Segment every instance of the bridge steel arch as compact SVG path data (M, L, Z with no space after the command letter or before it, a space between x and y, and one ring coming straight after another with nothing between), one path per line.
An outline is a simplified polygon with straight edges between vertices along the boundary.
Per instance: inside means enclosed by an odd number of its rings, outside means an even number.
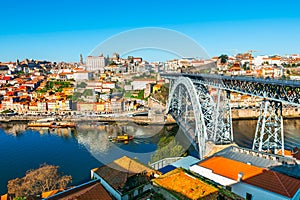
M201 106L197 91L193 83L189 78L183 77L179 77L176 81L176 82L171 85L170 86L171 90L169 94L168 106L167 111L168 113L174 106L173 100L174 101L182 101L177 97L181 95L175 94L179 91L180 92L182 88L181 89L182 85L186 90L185 91L189 96L190 97L194 115L195 119L195 137L197 137L198 146L199 154L200 159L203 159L205 152L207 134L204 117ZM179 119L174 119L176 120L179 125L180 123ZM179 105L175 105L177 108L181 106Z
M257 151L272 150L277 154L281 149L281 154L284 155L284 143L283 120L283 116L282 111L283 107L283 103L294 106L300 106L300 81L278 80L269 78L265 79L250 77L221 76L209 74L189 74L167 73L160 76L171 80L175 80L179 77L183 77L190 78L193 84L207 86L215 88L218 90L223 90L227 92L235 92L245 94L262 98L261 108L253 142L252 149ZM228 131L226 132L232 133L232 125L230 130L230 121L225 127ZM216 136L218 136L216 129L214 129ZM230 106L227 113L230 114ZM225 133L225 139L229 139ZM230 139L233 140L232 134ZM227 119L231 119L230 115ZM215 124L216 127L219 124Z

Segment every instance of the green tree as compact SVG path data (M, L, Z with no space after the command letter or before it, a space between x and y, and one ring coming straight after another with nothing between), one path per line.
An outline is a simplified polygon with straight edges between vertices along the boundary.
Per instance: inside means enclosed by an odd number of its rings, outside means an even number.
M242 67L244 70L249 70L249 62L245 62Z
M85 97L88 96L93 96L93 91L90 89L85 89L83 93L83 97L84 95Z
M144 99L144 90L140 90L138 94L138 97L136 98L140 99Z
M218 57L220 60L221 64L223 64L227 63L228 57L229 59L228 55L223 54Z
M88 83L82 82L81 83L77 85L77 87L82 88L86 88L87 84Z
M118 65L113 61L109 61L108 64L109 66L116 65Z
M26 200L26 197L16 197L12 200Z
M155 162L164 158L181 156L185 154L185 150L182 146L177 143L174 136L169 136L171 137L162 137L159 142L158 144L158 148L154 154L152 155L151 156L151 162Z
M17 74L17 75L21 75L26 74L22 71L18 71Z

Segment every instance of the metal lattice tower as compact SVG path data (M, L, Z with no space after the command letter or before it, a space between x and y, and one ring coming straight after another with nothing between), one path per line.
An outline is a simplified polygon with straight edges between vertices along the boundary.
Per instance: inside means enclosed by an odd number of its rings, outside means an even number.
M232 117L231 114L231 108L229 103L230 95L229 91L226 91L226 95L225 92L219 89L218 88L217 95L217 99L215 112L215 116L214 143L217 144L228 144L233 142Z
M256 129L255 136L252 148L254 150L262 151L265 150L269 151L272 150L275 154L280 150L282 151L282 155L284 155L284 141L283 124L282 107L282 103L280 102L275 101L263 100L262 105L261 103L260 113Z
M202 107L202 110L205 122L206 128L207 136L205 139L208 141L214 141L215 129L215 119L214 121L215 115L215 109L216 105L212 97L209 93L207 88L203 85L197 85L195 86L196 88L197 94L199 97L200 103Z

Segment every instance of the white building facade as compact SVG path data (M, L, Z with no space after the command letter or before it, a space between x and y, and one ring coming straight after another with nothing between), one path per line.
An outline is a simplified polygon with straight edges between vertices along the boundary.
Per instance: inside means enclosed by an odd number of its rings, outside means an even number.
M107 64L108 62L106 58L102 55L100 56L88 56L86 59L86 69L89 71L99 71L103 70L103 69Z

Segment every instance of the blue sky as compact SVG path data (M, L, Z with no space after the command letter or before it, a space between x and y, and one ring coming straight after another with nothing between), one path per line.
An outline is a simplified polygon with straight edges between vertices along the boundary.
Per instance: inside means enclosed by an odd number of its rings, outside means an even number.
M113 0L109 1L93 0L78 1L64 0L12 0L8 1L0 0L1 9L0 16L1 20L0 27L0 61L5 61L28 58L41 59L46 59L54 61L78 61L80 52L85 57L90 53L92 49L107 38L126 30L145 27L159 27L173 29L187 35L195 40L206 49L211 57L222 53L233 54L235 48L239 53L252 49L259 50L258 54L281 54L300 53L300 14L299 10L300 2L296 0L288 1L260 1L256 0L248 1L203 1L199 0L171 1L154 0L148 1L121 1ZM170 58L172 55L163 54L158 51L149 52L139 54L141 54L151 60Z

